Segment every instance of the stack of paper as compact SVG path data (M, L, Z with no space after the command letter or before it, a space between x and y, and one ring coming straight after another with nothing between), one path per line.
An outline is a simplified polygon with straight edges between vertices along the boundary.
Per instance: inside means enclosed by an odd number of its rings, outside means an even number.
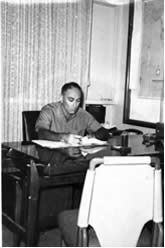
M41 140L32 140L32 142L39 145L43 147L54 148L60 148L75 147L90 146L94 146L94 145L98 146L102 145L106 145L107 143L106 141L102 141L92 137L84 136L86 137L82 137L82 139L80 143L81 144L74 145L76 144L69 144L62 141L57 141Z
M108 143L106 141L102 141L98 139L93 137L85 136L86 137L82 137L81 144L82 146L95 145L104 145Z
M85 147L81 147L80 150L81 148L81 152L83 156L87 156L89 154L93 154L98 152L106 148L104 147L106 146L99 146L95 147L87 147L89 148Z
M62 148L69 147L72 146L64 142L60 141L56 141L42 140L32 140L32 142L39 145L43 147L52 148Z

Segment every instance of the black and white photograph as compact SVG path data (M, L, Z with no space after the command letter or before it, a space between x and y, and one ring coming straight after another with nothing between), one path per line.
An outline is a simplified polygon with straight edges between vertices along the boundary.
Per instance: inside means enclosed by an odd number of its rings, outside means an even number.
M0 32L1 58L1 116L1 229L0 247L101 247L164 247L164 0L0 0L1 26Z

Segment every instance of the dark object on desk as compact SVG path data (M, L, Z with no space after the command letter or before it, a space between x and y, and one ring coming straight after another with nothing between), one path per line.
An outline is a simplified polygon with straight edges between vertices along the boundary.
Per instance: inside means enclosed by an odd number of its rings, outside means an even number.
M158 123L157 122L156 127L155 133L147 133L143 135L143 144L147 145L145 146L150 146L154 144L155 145L159 145L161 144L164 148L164 124L162 123Z
M95 137L100 140L107 141L111 136L108 130L103 127L99 128L95 133Z
M59 218L59 227L61 231L62 243L67 246L74 247L78 246L85 247L96 247L100 246L113 247L117 246L124 247L145 246L146 238L148 239L149 246L163 246L163 234L162 193L161 172L159 164L159 159L155 158L151 158L147 156L143 157L117 157L94 158L90 163L86 176L83 189L79 211L75 210L68 210L60 213ZM147 238L144 234L144 225L146 229L146 223L152 219L152 232L147 231ZM155 164L154 173L151 164ZM140 192L140 194L136 194L135 192ZM149 204L145 205L147 201Z
M100 123L104 123L105 121L105 113L106 109L103 105L91 104L87 104L86 107L86 111L90 113L92 115L93 115L96 120Z
M111 150L119 151L121 155L125 156L130 153L131 153L131 147L117 146L111 146Z
M124 134L134 134L141 135L144 133L140 130L136 129L125 129L121 130L116 128L116 127L109 129L109 134L110 132L111 136L116 136Z
M147 133L143 135L143 144L146 144L144 145L149 146L155 144L156 140L156 134L154 133Z
M33 139L38 139L38 136L36 132L35 131L35 124L40 112L41 111L23 111L22 113L22 117L23 133L23 140L24 142L31 141Z
M142 131L137 129L129 128L130 129L125 129L121 132L124 133L122 132L127 132L129 134L133 133L132 134L142 135L144 133Z
M128 140L129 136L128 138L128 133L123 132L121 135L121 145L124 147L128 147Z

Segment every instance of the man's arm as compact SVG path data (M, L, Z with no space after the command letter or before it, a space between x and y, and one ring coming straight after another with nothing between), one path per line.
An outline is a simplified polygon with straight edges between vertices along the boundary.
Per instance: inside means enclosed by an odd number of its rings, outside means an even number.
M39 139L55 141L62 141L62 140L68 143L75 144L79 143L80 141L81 136L76 135L68 133L61 133L53 131L50 130L50 124L52 120L52 107L49 106L51 105L45 105L47 106L43 107L37 120L35 127L37 134L38 132L38 137Z
M101 125L91 114L86 111L86 117L88 121L88 126L87 131L88 133L93 135L98 139L103 140L105 141L109 139L110 137L109 131L103 127Z
M38 133L38 138L40 139L56 141L63 141L67 143L74 144L79 144L81 140L81 136L73 134L67 133L57 133L43 128L39 128Z
M38 133L38 137L39 139L54 140L59 141L64 139L64 136L67 134L61 133L57 133L43 128L39 128Z
M103 127L100 127L97 131L93 133L96 138L102 140L106 141L107 140L110 138L110 135L108 130Z

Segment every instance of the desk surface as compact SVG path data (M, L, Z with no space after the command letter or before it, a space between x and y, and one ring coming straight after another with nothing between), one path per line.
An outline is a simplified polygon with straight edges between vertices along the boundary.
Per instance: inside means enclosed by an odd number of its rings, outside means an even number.
M148 147L143 143L143 135L129 135L124 145L132 149L126 153L121 152L120 148L123 144L123 136L116 136L110 139L107 146L101 146L93 148L72 148L74 147L66 148L53 149L45 148L41 147L35 144L24 144L21 142L4 142L2 147L10 148L14 151L17 158L22 159L27 163L32 159L36 162L43 165L42 170L44 169L44 173L53 174L63 173L67 171L72 171L72 169L76 171L83 170L87 168L90 160L95 157L112 156L117 156L126 155L130 156L143 155L156 155L160 153L156 149L154 144Z
M38 171L37 178L39 178L39 187L45 189L38 191L40 195L35 195L33 203L33 209L29 210L29 219L34 220L39 211L36 205L38 201L35 199L41 199L40 210L39 214L40 218L39 223L34 223L29 227L30 233L28 244L32 244L29 246L34 246L34 239L30 237L36 235L36 225L40 225L40 227L50 226L54 226L57 221L57 214L65 209L77 208L78 207L81 194L81 190L89 163L90 160L95 157L112 156L121 156L125 154L119 150L113 150L114 146L119 146L124 145L131 148L127 156L144 155L159 155L159 150L158 152L155 145L153 145L148 147L143 144L143 137L139 135L130 135L126 139L120 136L116 136L110 139L107 146L96 148L101 150L94 153L89 153L84 155L84 149L83 151L79 148L52 149L44 148L34 144L25 145L21 142L6 142L1 145L8 150L7 154L12 157L15 167L24 174L24 167L26 174L26 169L32 168L34 167L26 167L27 163L29 163L31 159L35 161ZM6 191L9 183L2 187ZM88 150L93 152L94 147ZM4 162L4 167L6 171L6 163ZM32 198L28 198L30 202L32 202ZM9 194L3 194L7 197ZM28 179L23 176L22 178ZM50 187L52 191L49 191Z

